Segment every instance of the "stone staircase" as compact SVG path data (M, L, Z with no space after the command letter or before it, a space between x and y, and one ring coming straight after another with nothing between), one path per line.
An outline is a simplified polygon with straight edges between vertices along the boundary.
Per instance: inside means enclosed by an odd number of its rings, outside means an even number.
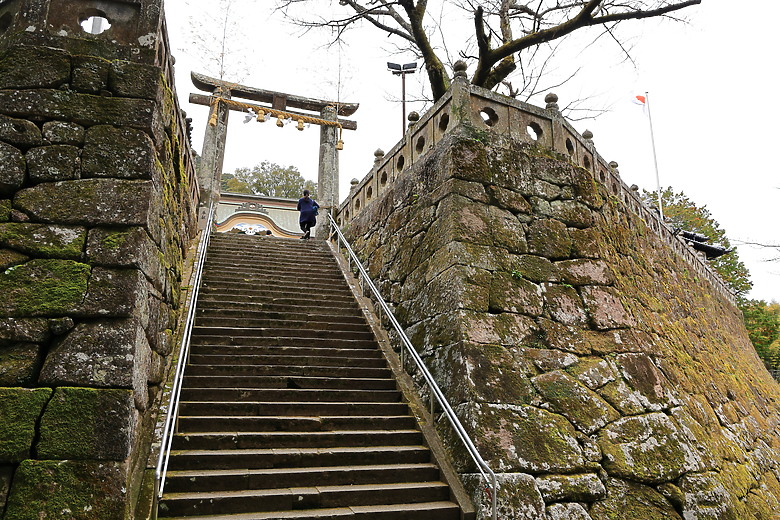
M214 234L209 250L192 339L192 351L184 382L178 432L173 444L164 497L159 507L159 518L213 520L311 519L444 520L474 517L462 514L440 472L381 351L326 243L241 235Z

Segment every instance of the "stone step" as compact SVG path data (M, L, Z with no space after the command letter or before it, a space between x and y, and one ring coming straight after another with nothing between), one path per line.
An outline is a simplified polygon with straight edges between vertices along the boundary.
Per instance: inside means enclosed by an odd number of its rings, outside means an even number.
M201 326L196 324L192 329L193 337L204 338L230 338L232 342L239 341L243 344L244 339L250 340L269 337L274 338L290 338L316 340L326 339L335 340L358 340L369 341L375 338L370 330L362 331L316 330L276 327L255 328L247 327L238 328L232 327L208 326Z
M279 288L272 286L262 286L247 284L238 284L220 283L218 284L204 284L201 289L199 299L202 296L223 297L227 296L234 301L271 301L291 305L299 305L305 307L311 307L321 304L328 304L333 302L354 304L354 298L351 293L343 289L330 289L326 288L308 293L304 296L300 294L299 288Z
M276 319L265 317L224 317L208 314L198 317L195 321L196 327L233 328L243 330L266 329L308 330L333 331L344 332L348 331L365 332L371 333L371 329L362 317L353 318L349 317L328 319L324 318L300 319L293 319L291 315L284 319Z
M257 417L268 416L316 416L322 418L333 416L364 416L370 413L379 416L400 416L408 414L409 410L407 404L403 402L373 402L369 401L359 402L285 401L183 401L180 405L180 415L185 416L206 415L247 416Z
M263 312L268 315L297 313L295 314L315 317L320 316L344 316L363 317L362 311L354 300L349 304L336 303L319 305L303 309L299 303L293 304L283 304L273 301L263 301L257 298L247 301L236 300L234 295L232 299L221 299L214 297L207 297L203 295L198 302L197 315L209 312L215 312L239 315L244 312L255 313Z
M371 390L391 390L396 388L395 380L391 378L346 378L294 376L253 376L239 375L235 376L195 375L186 374L184 378L184 385L196 388L213 388L230 389L234 388L251 389L319 389L333 390L338 389Z
M395 416L306 416L264 416L256 417L248 416L202 415L193 416L180 414L178 430L185 434L189 432L265 432L274 431L297 432L323 431L370 430L407 430L416 428L417 424L415 418L409 415ZM218 410L212 409L203 412L213 413Z
M358 447L252 449L236 450L171 450L169 467L178 470L258 469L279 468L300 468L330 466L357 466L364 465L430 463L430 451L424 445L415 446L380 446Z
M344 349L317 347L313 348L297 347L251 347L219 346L209 347L200 345L191 349L190 365L209 364L220 364L249 365L254 364L267 365L288 364L294 366L346 366L376 368L382 368L387 365L380 351L367 349ZM213 349L214 353L205 353L206 349Z
M349 389L273 389L251 388L206 388L184 387L181 394L181 399L191 401L289 401L320 402L369 402L392 403L401 401L401 393L397 390L371 390Z
M310 338L251 337L200 336L192 338L193 352L206 353L223 353L234 352L247 354L281 352L280 349L289 348L291 353L295 349L306 349L314 353L321 349L324 356L335 350L347 351L354 350L361 351L358 356L367 356L366 350L374 351L379 349L375 340L359 340L324 338L314 340Z
M409 446L422 444L422 435L419 430L370 430L291 432L190 432L175 434L172 444L172 450L228 450L294 448L330 448L388 446Z
M283 271L274 271L269 269L268 271L252 273L245 270L239 273L210 272L204 275L202 282L203 286L222 285L232 285L250 288L277 288L300 293L305 291L312 292L330 289L344 293L348 292L346 287L340 285L343 278L341 274L324 275L309 271L298 273Z
M325 277L342 280L344 275L335 262L329 262L325 260L308 263L304 265L299 264L300 259L292 261L284 259L268 257L260 259L254 258L248 261L242 261L230 260L209 255L206 264L205 276L221 276L243 278L248 275L255 276L263 276L262 280L271 279L276 279L277 275L302 277L319 279ZM269 278L269 274L274 275Z
M321 366L303 363L297 364L253 364L236 362L234 365L200 364L191 359L190 364L186 369L186 375L191 376L245 376L254 377L258 376L297 377L330 377L352 379L387 379L393 377L389 368L378 368L347 366Z
M165 490L171 492L216 491L228 490L301 487L306 486L316 486L323 483L338 485L403 482L418 482L439 480L439 468L430 462L417 464L385 464L379 465L257 469L172 471L168 473Z
M333 485L322 484L315 487L298 487L278 489L176 493L167 494L160 510L165 514L180 515L195 511L199 514L220 514L307 509L388 504L405 502L410 503L441 501L449 499L449 489L443 482L404 482L384 484Z
M263 513L223 514L213 515L178 517L175 520L460 520L460 512L458 506L452 502L446 501L424 503L372 505L335 508L287 511L278 511ZM174 520L169 517L160 517L159 520Z

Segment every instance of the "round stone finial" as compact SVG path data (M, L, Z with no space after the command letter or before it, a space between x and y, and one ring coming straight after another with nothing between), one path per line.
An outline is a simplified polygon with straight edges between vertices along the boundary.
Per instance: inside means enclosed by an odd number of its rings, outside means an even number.
M588 140L592 140L593 136L593 134L590 130L586 129L583 133L582 135L584 139Z
M618 171L618 163L615 161L610 161L608 164L611 169L616 173L620 173Z
M638 185L634 184L633 183L630 187L630 190L638 193L639 189Z
M466 78L467 76L466 72L467 68L466 62L462 60L458 60L453 64L454 76L457 78Z
M350 183L353 188L357 186L359 184L359 180L357 178L353 178L350 182Z
M410 123L415 123L419 121L420 117L419 113L415 111L413 111L408 114L407 118Z
M375 157L380 158L384 156L385 154L385 153L382 149L378 148L379 149L375 150L374 155Z
M544 99L546 103L546 109L559 110L559 107L557 103L558 99L559 99L557 95L553 93L548 93Z

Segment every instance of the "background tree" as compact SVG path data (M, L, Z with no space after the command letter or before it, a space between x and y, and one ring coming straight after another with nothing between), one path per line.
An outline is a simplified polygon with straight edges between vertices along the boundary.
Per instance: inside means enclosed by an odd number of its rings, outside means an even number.
M727 248L732 248L731 242L705 205L699 207L682 192L674 192L671 187L667 187L662 192L663 214L673 227L702 234L710 238L710 243L719 244ZM732 288L740 297L752 288L749 271L740 259L736 248L729 253L708 262L730 288ZM645 203L651 206L657 206L657 193L645 191L642 196Z
M251 168L245 167L236 169L234 173L225 173L222 177L222 192L243 193L284 198L300 198L303 190L307 189L316 197L317 183L303 178L296 166L282 166L268 161L264 161Z
M592 42L607 34L628 54L624 44L615 32L618 25L630 20L660 17L674 18L675 13L689 6L700 4L701 0L541 0L523 2L516 0L455 0L443 1L429 9L428 0L339 0L344 16L315 18L311 8L301 14L295 8L297 4L313 5L312 0L277 0L278 8L295 21L307 28L323 27L333 29L337 41L348 28L364 21L396 40L400 49L412 50L423 61L434 101L443 96L450 86L450 78L440 53L452 60L448 50L457 48L459 56L477 63L470 81L476 85L491 89L504 83L519 68L524 78L522 89L538 85L538 75L527 74L527 67L540 47L551 45L573 33L589 28L598 28L591 34ZM446 35L442 12L457 8L472 18L473 32L469 38L459 33L460 43L455 43L451 34Z
M757 352L768 368L773 369L780 369L780 304L773 302L769 304L761 300L744 300L741 305L745 323L750 338Z

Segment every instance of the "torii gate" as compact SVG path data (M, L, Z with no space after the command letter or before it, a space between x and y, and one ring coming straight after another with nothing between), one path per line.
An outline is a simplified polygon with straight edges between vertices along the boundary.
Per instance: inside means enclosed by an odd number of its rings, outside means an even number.
M253 113L259 122L275 116L280 127L288 119L298 122L298 129L302 131L304 123L320 125L320 139L317 199L323 211L328 213L338 205L339 169L337 151L342 149L341 129L356 130L358 125L355 121L339 119L338 116L351 116L358 108L360 104L334 102L269 91L229 82L192 72L191 79L197 89L211 93L210 96L192 93L189 97L190 103L211 106L209 122L206 126L199 177L201 189L201 200L206 204L219 201L229 110ZM327 229L327 216L322 214L317 229ZM238 101L234 97L266 104L270 106ZM287 109L287 107L313 112L308 114ZM324 233L315 233L322 239Z

